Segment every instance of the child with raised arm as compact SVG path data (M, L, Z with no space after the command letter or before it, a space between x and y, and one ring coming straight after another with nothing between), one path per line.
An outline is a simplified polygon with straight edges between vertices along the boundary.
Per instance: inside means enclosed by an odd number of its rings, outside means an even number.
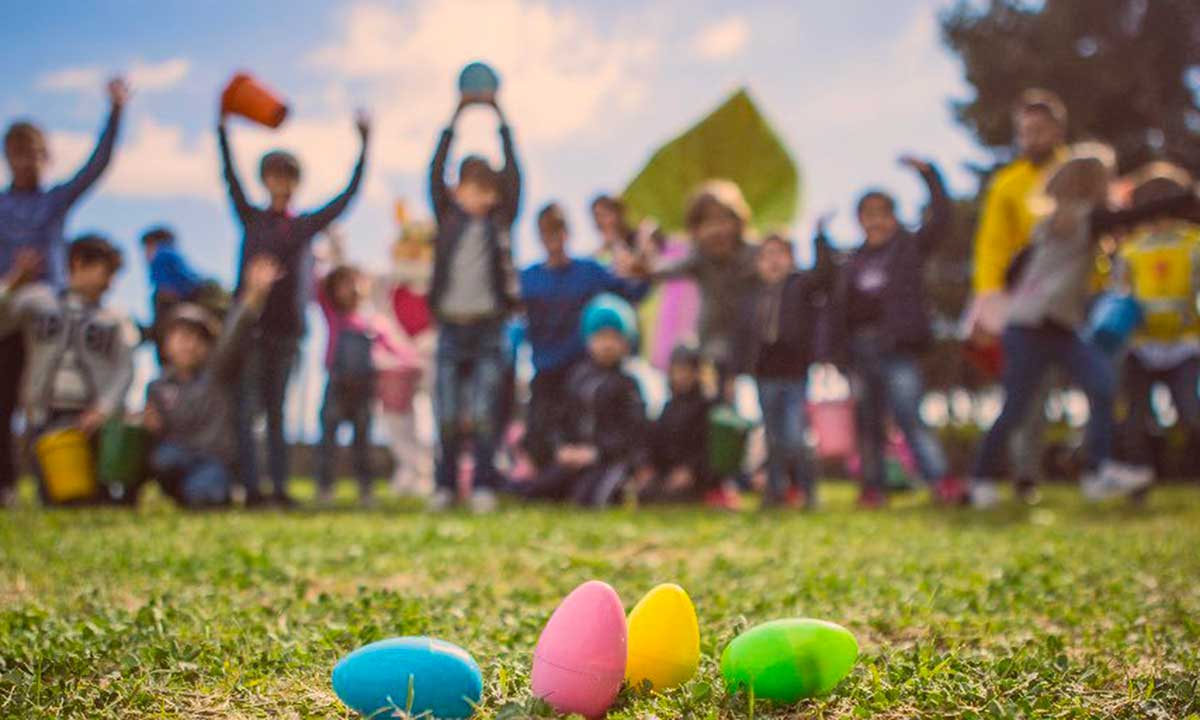
M188 508L218 507L229 504L232 472L236 458L236 439L234 431L234 384L244 362L252 330L272 285L279 279L280 267L272 257L253 258L246 270L243 291L223 324L211 311L196 303L182 302L171 308L161 322L163 373L148 385L143 424L157 441L149 461L150 471L168 496Z
M925 222L914 232L905 228L897 221L895 199L884 191L872 190L861 196L856 211L866 239L843 266L835 286L828 319L832 358L840 367L848 367L855 399L863 478L859 504L872 509L886 503L884 452L887 416L892 415L915 454L920 473L939 501L960 502L964 493L961 481L951 476L942 446L920 417L920 404L924 394L919 358L931 345L933 338L924 285L924 270L928 257L948 232L952 208L939 172L930 162L903 156L900 163L918 173L930 192Z
M67 251L67 285L61 290L46 282L30 284L41 272L41 256L28 248L18 253L0 288L0 333L19 332L24 341L28 361L22 388L31 440L46 433L73 427L93 436L107 420L120 416L133 375L132 353L140 335L127 317L103 306L103 300L123 262L120 251L99 235L85 235L72 242Z
M485 513L495 508L498 480L493 458L500 434L498 402L504 370L503 335L505 319L517 299L517 285L512 263L510 233L520 204L521 180L511 132L498 105L492 100L486 103L496 111L505 160L503 168L497 172L481 156L467 156L460 164L457 185L451 187L445 180L446 165L457 121L470 102L464 99L457 107L449 125L442 134L431 165L430 196L438 229L435 237L433 278L428 300L439 326L436 367L435 412L439 431L440 445L435 473L437 487L431 503L433 509L445 509L454 503L458 461L465 439L473 442L474 464L472 510Z
M1049 174L1044 192L1053 205L1053 212L1035 227L1025 262L1014 268L1007 324L1002 337L1005 365L1002 378L1005 391L1004 408L981 444L972 470L971 501L976 508L987 508L999 503L998 481L1004 474L1005 451L1010 434L1026 417L1046 370L1056 365L1083 389L1090 405L1085 441L1086 469L1080 483L1085 499L1098 500L1136 493L1151 482L1153 473L1112 461L1115 374L1112 363L1101 348L1085 340L1079 332L1084 323L1096 243L1105 235L1159 218L1200 219L1200 200L1190 186L1125 210L1113 211L1106 205L1115 165L1114 153L1107 146L1091 144L1074 147L1067 160Z
M238 472L250 506L265 502L259 488L258 466L252 421L260 410L266 414L268 471L272 484L274 503L285 507L294 504L286 490L289 470L283 411L288 382L297 356L299 343L305 332L304 310L308 297L308 275L312 239L345 211L361 184L368 145L369 121L361 112L355 120L362 146L348 187L320 208L299 214L293 212L292 199L302 177L299 161L288 152L277 150L265 154L260 163L260 177L271 199L267 207L257 207L250 202L237 175L230 147L224 114L219 118L218 135L224 174L232 206L244 232L238 288L242 289L249 260L263 254L272 257L281 265L283 275L272 287L259 318L251 355L241 374L236 416L239 450Z
M44 132L35 124L24 120L11 123L4 136L5 157L10 169L11 185L0 193L0 273L11 271L17 253L25 247L41 254L44 263L38 275L55 287L62 287L66 280L66 262L63 230L68 214L75 204L100 178L111 160L129 90L122 78L115 78L108 83L107 90L110 107L107 121L91 156L71 179L48 188L42 187L50 157ZM5 427L0 432L0 507L12 502L16 471L11 420L18 403L18 389L24 366L24 347L19 332L0 339L0 421Z

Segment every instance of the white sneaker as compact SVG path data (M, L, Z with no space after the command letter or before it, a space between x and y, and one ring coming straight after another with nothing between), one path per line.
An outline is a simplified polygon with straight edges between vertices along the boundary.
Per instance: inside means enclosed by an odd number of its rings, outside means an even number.
M434 512L443 512L452 508L456 499L453 491L445 488L438 488L430 497L428 503L428 509Z
M495 511L498 506L498 499L495 492L486 488L481 488L472 493L469 504L473 514L489 514Z
M1129 465L1112 461L1104 461L1098 472L1086 474L1081 481L1081 491L1088 501L1097 502L1130 495L1149 486L1154 478L1153 470L1148 467Z
M969 499L971 507L977 510L986 510L996 507L1002 501L999 486L995 481L979 479L970 480Z

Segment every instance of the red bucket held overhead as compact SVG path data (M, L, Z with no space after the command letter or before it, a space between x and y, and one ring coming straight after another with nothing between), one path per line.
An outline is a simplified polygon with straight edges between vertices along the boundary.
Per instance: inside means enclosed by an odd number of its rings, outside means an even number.
M221 107L224 112L241 116L271 128L278 128L284 121L288 113L288 107L274 92L260 83L248 73L236 73L230 81L221 96Z

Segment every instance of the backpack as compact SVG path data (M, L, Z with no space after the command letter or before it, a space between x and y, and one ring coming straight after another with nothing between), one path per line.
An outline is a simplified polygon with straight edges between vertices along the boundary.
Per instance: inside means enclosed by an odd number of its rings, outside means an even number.
M335 344L332 362L330 368L330 381L344 390L353 391L372 392L376 374L372 353L375 338L361 331L344 328L339 334Z

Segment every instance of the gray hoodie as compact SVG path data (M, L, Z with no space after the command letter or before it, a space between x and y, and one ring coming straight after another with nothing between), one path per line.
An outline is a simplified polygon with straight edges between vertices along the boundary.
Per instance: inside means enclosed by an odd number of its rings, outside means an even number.
M19 330L23 333L26 347L26 372L23 384L23 398L30 424L36 427L47 422L52 412L71 412L95 409L110 417L116 416L123 410L125 397L133 378L132 353L138 342L138 331L127 317L113 310L94 304L67 290L57 290L46 284L35 284L15 291L0 286L0 336Z

